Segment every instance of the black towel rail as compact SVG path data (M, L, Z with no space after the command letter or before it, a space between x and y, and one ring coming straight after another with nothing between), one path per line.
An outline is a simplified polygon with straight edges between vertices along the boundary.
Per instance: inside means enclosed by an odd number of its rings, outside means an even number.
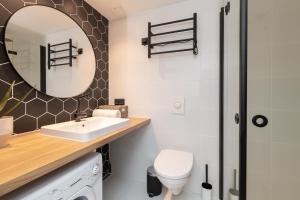
M171 31L158 33L152 33L152 36L157 36L170 34L182 32L191 31L195 29L192 28L186 28L188 29L184 29Z
M194 13L192 18L189 18L178 20L162 23L152 25L150 21L148 24L148 37L146 38L142 38L142 44L146 46L147 44L148 48L148 58L151 58L152 55L171 53L187 51L193 51L193 54L196 55L198 54L197 39L197 13ZM152 43L152 37L154 37L164 35L173 34L182 32L186 32L189 31L193 31L193 37L191 38L181 39L168 41ZM173 24L184 22L186 22L187 21L193 21L193 26L192 28L188 28L169 31L157 33L152 33L152 28ZM163 51L152 52L152 49L156 46L163 46L171 44L181 43L185 43L188 42L192 42L192 48L178 49L173 50Z
M50 44L48 44L48 69L51 69L51 67L67 65L69 65L71 68L73 64L73 59L77 59L77 56L83 53L83 49L79 48L79 49L75 46L73 44L72 39L69 39L69 41L52 45ZM58 47L60 46L67 46L69 47L65 49L55 50L51 49L54 47ZM64 55L67 53L69 54L66 56L55 57L55 55L59 53L64 53L62 52L66 52ZM57 63L55 62L59 60L68 60L68 62L62 63ZM77 54L74 54L74 50L78 51L77 52ZM52 54L54 54L54 58L53 56L51 57Z
M166 54L169 53L182 52L187 51L191 51L194 49L192 48L188 48L186 49L171 50L169 51L155 52L151 53L151 55L164 54L162 53Z
M190 39L185 39L175 40L162 42L154 43L151 44L152 48L154 46L162 46L170 44L178 43L182 43L190 41L191 41L195 40L192 38L188 38Z
M151 27L155 27L167 25L177 23L188 21L194 20L194 16L193 18L189 18L178 20L168 22L152 25L151 26ZM196 14L195 12L194 15Z

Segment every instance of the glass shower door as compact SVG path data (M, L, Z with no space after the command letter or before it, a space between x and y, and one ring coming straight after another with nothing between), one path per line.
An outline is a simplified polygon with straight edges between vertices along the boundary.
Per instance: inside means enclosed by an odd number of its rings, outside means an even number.
M300 181L300 135L299 131L300 119L300 26L299 22L300 18L300 0L252 0L248 2L248 83L247 90L248 94L247 145L247 200L292 200L299 199Z
M239 126L238 122L239 104L239 55L240 51L239 44L239 29L240 13L239 11L240 7L239 0L232 0L224 5L224 70L223 79L224 97L223 104L224 102L223 115L224 120L223 127L223 145L224 143L223 152L224 157L223 164L223 187L220 193L222 194L221 199L226 200L233 199L233 195L236 199L238 198L239 182Z

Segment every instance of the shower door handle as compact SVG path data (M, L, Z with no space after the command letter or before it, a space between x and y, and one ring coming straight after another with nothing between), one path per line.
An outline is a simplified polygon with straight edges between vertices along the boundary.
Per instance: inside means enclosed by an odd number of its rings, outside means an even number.
M260 128L266 127L268 123L268 121L267 117L266 117L262 115L255 115L252 119L252 123L256 126Z

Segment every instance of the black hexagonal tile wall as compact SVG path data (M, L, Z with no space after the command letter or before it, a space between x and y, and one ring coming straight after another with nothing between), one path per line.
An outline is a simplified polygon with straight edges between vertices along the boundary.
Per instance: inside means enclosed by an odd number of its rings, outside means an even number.
M0 45L0 63L3 64L9 62L9 60L5 52L5 49L3 44L1 42Z
M88 35L92 35L93 29L93 28L89 22L83 22L83 28L86 34Z
M4 36L4 27L0 27L0 38L3 38Z
M8 83L12 83L14 80L16 84L22 82L23 82L23 81L20 76L16 75L16 73L12 66L8 63L4 64L0 64L0 78L1 80L6 82ZM0 57L2 56L1 54Z
M102 58L101 55L102 55L100 50L97 48L94 49L96 60L98 60Z
M98 66L101 71L105 70L105 62L102 60L101 59L98 63Z
M91 98L92 96L92 88L90 87L83 93L86 94Z
M54 3L50 0L37 0L37 3L41 5L46 5L47 6L54 7Z
M83 111L87 109L88 107L88 100L86 98L82 98L80 101L80 110Z
M93 95L96 99L100 99L101 97L101 90L98 88L97 88L93 91Z
M64 103L64 111L65 109L68 113L72 113L76 111L77 107L77 101L75 99L71 98L67 99Z
M108 54L106 52L102 52L102 57L104 62L107 63L108 61Z
M4 26L6 22L10 16L10 14L8 10L6 9L0 4L0 26Z
M51 100L48 103L48 112L52 114L56 115L62 111L63 109L63 101L59 99L55 98Z
M23 6L38 4L49 6L57 9L69 15L76 23L82 27L84 31L88 36L95 51L95 55L97 59L97 63L94 83L87 90L90 94L91 98L82 100L81 109L91 114L92 110L99 105L103 105L107 103L108 99L104 98L108 92L108 75L103 74L103 70L107 72L108 60L108 20L82 0L0 0L0 88L0 99L11 83L15 80L16 84L13 91L13 98L8 101L8 108L12 106L26 94L31 88L16 72L10 62L5 51L3 38L4 27L10 15ZM62 99L51 97L37 91L32 91L32 93L22 102L18 108L11 113L15 120L14 127L14 132L17 133L31 131L41 127L41 126L70 120L72 118L77 106L75 98ZM103 156L105 165L103 170L105 179L111 172L109 159L108 145L101 150Z
M37 93L37 98L41 99L47 102L48 102L53 99L55 98L53 97L52 97L40 92Z
M5 108L2 112L2 114L6 115L10 115L14 116L14 119L17 119L24 115L25 115L25 103L21 102L18 107L11 111L12 112L7 113L10 109L14 107L19 101L15 99L10 99L7 104Z
M14 13L12 12L16 12L16 11L24 6L24 2L21 0L7 1L9 0L0 0L0 3L7 9L11 12Z
M95 37L94 36L90 36L88 37L93 47L96 48L97 46L97 41Z
M36 3L36 0L22 0L26 3Z
M98 21L104 21L102 20L106 17L104 17L98 12L94 9L93 10L93 14L97 20Z
M109 79L108 78L108 72L104 70L103 72L102 70L102 78L105 80Z
M0 97L4 96L7 90L9 89L10 85L5 83L1 82L0 87Z
M103 42L107 44L108 42L108 33L107 32L103 34L102 35L102 40L105 41Z
M100 98L98 101L98 106L101 106L106 104L106 100L104 98Z
M49 113L45 113L45 114L38 118L38 128L42 128L40 127L47 125L56 123L55 122L55 116Z
M54 6L56 7L55 8L58 10L63 11L61 12L66 12L64 6L59 4L58 4ZM74 15L72 17L74 20ZM76 19L75 21L77 22ZM79 22L78 24L80 24ZM80 20L79 19L79 21L80 21Z
M71 118L70 119L71 115L70 114L64 111L62 112L56 116L56 123L59 123L69 121Z
M77 15L73 15L71 16L74 21L80 26L82 26L82 21ZM82 27L84 31L87 31L83 28L85 27ZM85 33L88 35L89 35L87 32Z
M105 26L102 21L98 21L98 29L100 33L105 33Z
M51 0L56 4L62 4L63 2L63 0Z
M90 86L91 89L94 89L98 87L97 80L95 78Z
M103 79L99 79L101 80L98 80L98 88L105 88L106 86L106 84L104 80Z
M97 80L101 79L101 72L97 66L95 73L95 79ZM98 62L97 61L97 63L98 63Z
M91 26L95 28L97 25L97 21L94 15L88 15L88 21L91 25Z
M32 88L26 83L25 82L21 82L21 83L15 85L14 87L13 94L14 98L19 99L17 100L21 100L29 91L30 93L26 99L23 101L27 102L30 101L35 98L36 98L36 92L35 90L31 91Z
M67 13L70 14L76 14L76 6L74 2L72 1L74 0L64 0L64 7Z
M83 7L77 7L77 10L78 16L81 20L86 21L89 19L87 17L88 15L86 11Z
M99 51L104 51L105 49L105 43L101 40L99 41L98 42L98 48L101 50Z
M14 132L18 133L22 132L26 132L34 130L37 128L37 122L36 118L26 115L23 116L15 121L14 122Z
M36 118L41 116L42 115L46 112L46 102L45 102L40 99L33 99L33 100L28 102L27 104L26 102L26 114L30 115L31 116L36 117Z
M93 9L87 2L83 1L83 6L87 13L91 15L92 13L93 15Z
M108 90L107 89L103 89L101 93L102 98L107 99L108 97Z
M97 100L95 98L91 98L89 101L89 108L93 110L97 108Z
M96 39L99 40L101 39L101 34L98 29L93 29L93 34Z
M83 0L74 0L75 4L78 6L83 6Z

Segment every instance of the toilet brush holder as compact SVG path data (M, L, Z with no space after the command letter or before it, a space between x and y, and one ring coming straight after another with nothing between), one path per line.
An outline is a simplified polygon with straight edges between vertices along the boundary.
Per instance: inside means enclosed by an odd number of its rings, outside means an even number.
M205 167L206 169L206 180L203 184L202 182L202 200L211 200L212 198L212 186L208 181L208 167L207 163Z
M239 191L237 189L237 185L236 182L237 182L236 178L237 180L236 175L236 169L234 169L234 187L229 190L229 200L239 200Z

